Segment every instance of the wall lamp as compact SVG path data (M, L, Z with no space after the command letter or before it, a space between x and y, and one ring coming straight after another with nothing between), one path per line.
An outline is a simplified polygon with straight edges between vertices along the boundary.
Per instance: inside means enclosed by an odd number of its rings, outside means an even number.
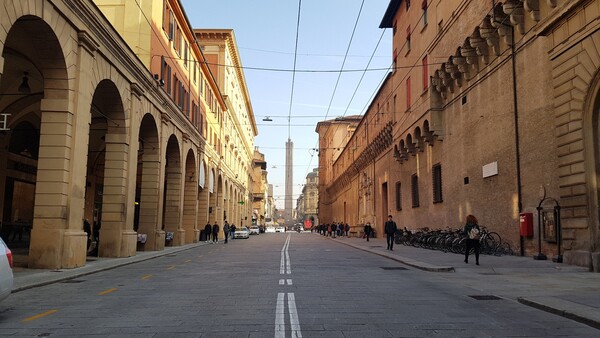
M28 79L29 73L26 71L24 71L22 81L18 88L18 92L24 94L29 94L31 93L31 89L28 83Z
M273 120L269 117L271 116L267 116L261 120L267 122L272 122Z

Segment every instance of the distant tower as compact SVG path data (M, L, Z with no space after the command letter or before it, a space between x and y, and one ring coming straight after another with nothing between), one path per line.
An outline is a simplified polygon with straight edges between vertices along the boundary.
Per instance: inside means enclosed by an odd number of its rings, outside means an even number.
M288 137L288 142L286 142L286 167L285 174L286 172L285 181L285 203L284 207L285 211L285 217L286 225L290 225L294 222L292 221L293 205L293 142Z

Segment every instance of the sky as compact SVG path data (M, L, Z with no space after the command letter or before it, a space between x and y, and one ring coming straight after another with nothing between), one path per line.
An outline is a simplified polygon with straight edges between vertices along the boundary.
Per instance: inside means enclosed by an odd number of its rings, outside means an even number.
M318 166L318 136L316 126L318 122L344 116L364 114L388 71L392 58L392 30L378 28L390 0L222 0L214 1L180 0L193 28L233 29L259 134L254 142L267 161L268 182L274 186L274 198L278 209L283 209L285 197L285 144L290 138L294 145L293 172L293 201L294 208L308 173ZM262 121L269 116L273 121Z

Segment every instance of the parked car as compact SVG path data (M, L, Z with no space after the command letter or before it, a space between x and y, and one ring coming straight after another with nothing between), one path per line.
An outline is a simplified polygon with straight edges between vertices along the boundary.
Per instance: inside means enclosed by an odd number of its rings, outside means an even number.
M274 233L275 231L275 227L271 226L268 226L265 231L267 233Z
M275 229L275 232L284 232L286 231L285 227L281 226L277 226Z
M249 238L250 232L248 228L246 227L240 227L242 228L237 228L234 234L234 238L245 238L245 239Z
M0 301L6 298L11 294L13 286L13 257L11 251L0 237Z
M249 230L249 234L252 235L254 234L259 235L260 233L260 228L257 226L250 226Z

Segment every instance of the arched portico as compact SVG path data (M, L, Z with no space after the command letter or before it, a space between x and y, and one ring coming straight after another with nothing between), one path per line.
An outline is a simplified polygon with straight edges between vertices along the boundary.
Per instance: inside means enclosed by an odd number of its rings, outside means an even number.
M164 185L163 206L163 212L162 225L167 237L166 245L174 245L178 246L184 244L184 232L181 226L181 220L182 212L181 202L182 196L181 192L182 188L182 169L181 152L179 142L175 135L170 135L166 148ZM174 238L169 242L170 232Z
M78 135L73 127L77 118L70 103L69 78L76 77L68 74L67 65L74 61L67 58L60 41L54 32L53 26L61 26L63 31L68 31L69 24L61 19L54 20L51 25L44 21L41 14L26 6L15 9L17 21L9 22L10 18L2 16L2 25L11 29L0 38L2 55L0 59L1 78L0 91L0 108L7 124L3 131L2 142L8 142L19 133L28 134L35 138L25 144L15 138L11 149L22 148L17 155L2 151L3 200L3 219L29 220L27 234L30 230L29 255L29 267L50 268L69 268L85 265L86 234L82 230L82 209L77 210L75 201L82 201L84 188L82 182L72 182L72 172L78 164L71 161L74 154L74 142L84 135ZM7 197L18 200L24 204L7 206ZM40 143L38 149L28 149L36 143ZM14 132L8 135L10 128L16 128ZM28 120L28 126L21 123ZM21 196L16 198L15 192Z
M164 240L165 236L159 221L159 213L160 173L161 169L160 152L160 145L158 135L158 129L155 118L149 113L144 115L140 125L138 157L136 187L136 195L135 200L137 204L138 214L134 223L134 229L138 234L145 235L146 239L146 243L141 247L145 250L162 250L164 247Z
M189 149L187 153L186 160L184 187L183 219L182 225L182 229L184 232L186 244L198 242L199 238L199 231L197 225L197 217L198 203L197 196L198 182L197 169L193 150Z

